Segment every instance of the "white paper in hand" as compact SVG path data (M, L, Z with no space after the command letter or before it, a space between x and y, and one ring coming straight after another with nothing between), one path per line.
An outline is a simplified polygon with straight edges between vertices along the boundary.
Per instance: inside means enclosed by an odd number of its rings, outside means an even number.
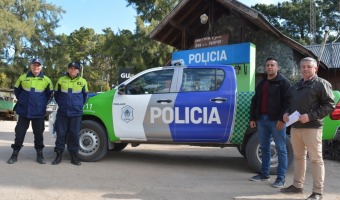
M297 121L299 120L300 113L297 111L293 112L290 116L289 114L289 120L286 124L286 128L287 127L291 125Z

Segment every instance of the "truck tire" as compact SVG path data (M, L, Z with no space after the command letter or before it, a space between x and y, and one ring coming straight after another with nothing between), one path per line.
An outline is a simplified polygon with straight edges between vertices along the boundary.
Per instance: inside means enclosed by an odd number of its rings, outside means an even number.
M126 148L126 145L127 147L128 143L114 143L114 145L113 149L110 150L113 151L121 151Z
M262 162L261 157L261 150L258 137L258 133L256 131L250 138L247 144L246 151L246 158L251 168L255 171L259 173L261 172L261 166ZM275 175L277 174L278 157L276 152L274 140L271 145L271 150L272 154L271 155L270 174ZM292 147L289 136L287 136L286 139L287 152L288 162L288 168L290 167L293 161L293 152Z
M108 152L108 142L106 130L104 128L100 123L90 120L86 120L82 121L82 127L79 134L79 141L80 145L79 158L83 161L87 161L92 162L97 161L103 158Z

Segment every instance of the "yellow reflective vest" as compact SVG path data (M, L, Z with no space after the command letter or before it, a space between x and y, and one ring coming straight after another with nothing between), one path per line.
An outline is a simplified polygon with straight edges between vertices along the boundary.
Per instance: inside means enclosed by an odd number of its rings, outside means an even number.
M55 87L55 92L54 96L59 108L58 109L58 114L60 114L66 116L81 116L82 114L82 109L86 101L87 97L88 90L87 81L83 78L79 76L75 77L77 78L71 79L67 74L59 79Z
M41 72L36 78L32 73L33 72L29 72L20 76L15 85L14 91L15 95L18 100L16 107L16 114L28 118L44 118L46 113L46 107L49 100L53 92L53 86L51 80Z

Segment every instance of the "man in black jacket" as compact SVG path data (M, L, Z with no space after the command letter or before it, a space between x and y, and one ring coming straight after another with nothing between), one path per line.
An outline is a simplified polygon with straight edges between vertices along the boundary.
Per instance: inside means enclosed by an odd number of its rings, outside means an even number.
M255 94L252 99L250 114L250 127L253 128L257 127L262 157L261 173L250 178L251 181L270 181L271 142L273 137L278 157L277 177L272 186L278 188L285 186L285 177L288 165L286 143L286 128L285 123L283 120L283 114L286 113L290 104L290 90L291 84L282 74L278 73L279 67L276 58L267 58L265 69L267 76L257 84L255 91Z
M324 162L322 156L322 136L323 118L330 114L334 109L334 98L331 84L327 81L318 77L316 73L317 69L317 63L315 59L308 57L302 59L300 62L300 68L303 78L292 87L292 102L289 108L289 113L284 114L283 118L285 122L289 121L289 115L297 110L300 114L298 121L293 124L291 130L291 138L294 155L294 180L293 184L287 188L281 189L281 192L286 193L302 193L305 179L306 167L306 162L307 152L312 165L313 187L313 193L306 200L321 200L323 191L325 171L324 166Z

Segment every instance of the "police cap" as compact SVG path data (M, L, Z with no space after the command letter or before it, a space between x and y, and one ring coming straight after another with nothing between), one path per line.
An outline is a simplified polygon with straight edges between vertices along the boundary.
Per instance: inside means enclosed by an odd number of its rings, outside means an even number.
M43 64L42 60L38 58L34 58L33 60L32 58L31 64L38 63L41 65L43 65Z
M68 64L68 68L73 67L77 68L79 71L80 67L79 63L73 62L72 62Z

